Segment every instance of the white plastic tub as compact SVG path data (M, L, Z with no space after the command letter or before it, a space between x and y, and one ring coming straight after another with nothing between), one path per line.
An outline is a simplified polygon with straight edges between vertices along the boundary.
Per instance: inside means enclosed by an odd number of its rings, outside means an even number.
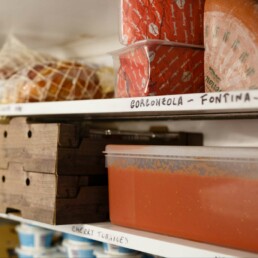
M94 245L89 243L87 243L81 244L83 243L77 244L73 243L68 240L64 240L63 242L63 246L66 248L67 256L69 258L95 258L94 251Z
M78 236L72 234L66 233L63 234L63 239L66 240L67 240L71 243L78 244L86 244L84 243L93 244L95 243L98 242L92 239L87 238Z
M143 254L138 253L132 254L110 254L106 253L103 251L95 251L94 254L96 258L121 258L119 257L126 258L143 258Z
M51 246L53 235L53 231L26 224L22 224L18 226L17 225L16 229L19 239L21 248L26 249L43 249Z
M66 258L66 255L61 253L62 252L58 252L56 248L47 248L39 250L32 250L20 248L16 248L15 250L18 256L18 258Z

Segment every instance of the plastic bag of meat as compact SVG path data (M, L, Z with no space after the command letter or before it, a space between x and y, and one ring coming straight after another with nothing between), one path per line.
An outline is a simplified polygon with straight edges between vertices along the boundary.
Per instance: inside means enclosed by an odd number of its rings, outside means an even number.
M107 69L96 67L94 67L76 62L66 61L54 61L52 62L38 63L31 65L15 74L6 82L3 101L5 103L16 103L33 102L54 101L75 100L90 99L110 98L113 96L114 88L110 81L113 80L113 74L112 69Z
M14 37L10 37L3 47L0 53L0 103L12 103L35 102L50 101L73 100L101 98L111 98L114 94L114 74L113 69L108 67L85 64L74 61L61 61L51 56L39 53L26 47Z
M197 93L204 92L204 49L192 46L187 46L183 44L162 41L147 41L143 42L137 43L118 52L114 53L115 68L117 72L116 79L117 87L115 91L116 93L116 97L129 97L152 96L191 93Z
M190 44L203 45L203 26L204 4L205 0L121 0L121 11L120 40L122 44L127 45L141 40L154 39L158 39L183 43Z
M41 54L35 51L28 48L12 35L7 37L7 38L0 52L0 103L2 99L4 94L6 81L12 76L19 71L27 66L32 63L39 62L43 62L51 60L54 60L54 58L46 55Z
M36 63L36 62L40 63L51 60L55 60L55 58L50 56L44 55L28 48L12 35L11 35L9 36L8 36L0 52L0 80L5 80L9 78L17 72L26 67L32 63Z
M205 92L240 90L258 89L258 4L258 0L210 0L206 0L205 9Z

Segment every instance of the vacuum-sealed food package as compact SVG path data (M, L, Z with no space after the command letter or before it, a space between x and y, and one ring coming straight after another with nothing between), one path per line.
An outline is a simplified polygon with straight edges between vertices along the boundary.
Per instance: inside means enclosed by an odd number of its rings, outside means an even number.
M144 42L139 42L113 54L116 74L116 88L115 92L116 97L131 97L152 96L191 93L197 93L204 92L204 49L196 46L175 43L163 41L142 41Z
M74 100L89 99L99 99L107 97L112 97L113 91L112 87L104 87L101 83L101 70L97 68L87 65L75 62L65 61L52 62L35 64L18 72L7 81L5 86L4 99L4 103L15 103L32 102L51 101Z
M14 37L9 37L0 52L0 103L16 103L46 101L75 100L87 99L106 98L113 97L114 89L114 72L113 68L99 65L85 64L86 63L70 60L58 60L57 58L29 49Z
M139 1L131 0L121 0L121 11L120 40L122 44L126 45L134 43L141 40L152 39L156 39L172 41L191 44L203 45L203 26L204 4L205 0L143 0Z
M6 40L0 52L0 80L5 80L9 78L17 72L26 67L32 63L36 63L36 62L40 63L52 60L55 60L55 58L51 56L44 54L38 52L31 49L30 49L21 42L15 37L11 35L10 35Z

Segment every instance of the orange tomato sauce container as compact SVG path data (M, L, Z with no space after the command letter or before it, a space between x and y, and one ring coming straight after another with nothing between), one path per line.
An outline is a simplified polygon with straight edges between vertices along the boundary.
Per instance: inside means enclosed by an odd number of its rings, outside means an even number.
M215 147L155 146L110 145L106 146L106 163L108 168L109 184L110 219L112 223L119 225L177 237L255 252L258 252L258 168L258 148Z

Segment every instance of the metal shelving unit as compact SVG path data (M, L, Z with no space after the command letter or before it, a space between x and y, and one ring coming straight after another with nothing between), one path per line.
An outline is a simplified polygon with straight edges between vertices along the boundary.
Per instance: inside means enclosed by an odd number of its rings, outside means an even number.
M76 117L88 119L122 119L175 118L179 119L192 118L205 118L209 119L218 118L256 118L258 115L258 91L242 91L240 92L178 95L154 97L118 99L89 100L62 102L12 104L4 104L0 105L0 116L13 117L19 116L52 118L57 119L61 117L73 118ZM20 217L9 214L0 214L0 217L11 220L28 223L58 231L70 233L104 242L111 243L148 253L154 254L166 257L199 257L258 257L258 254L256 254L205 244L147 232L120 227L107 222L87 225L66 225L58 226L50 225L24 219Z

